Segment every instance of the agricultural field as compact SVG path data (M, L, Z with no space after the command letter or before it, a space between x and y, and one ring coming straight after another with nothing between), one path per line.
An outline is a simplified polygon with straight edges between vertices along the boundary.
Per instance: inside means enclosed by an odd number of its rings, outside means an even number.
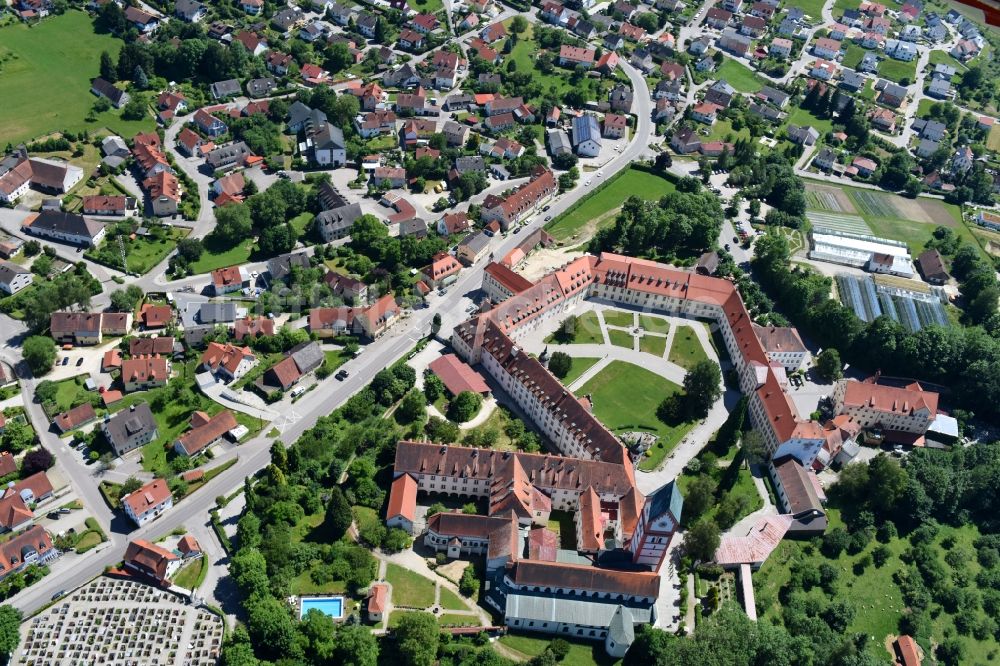
M113 109L97 115L95 122L89 123L85 120L95 100L90 91L90 80L99 74L99 63L101 51L108 51L114 58L123 45L121 41L106 34L95 34L89 15L81 11L69 10L63 15L51 17L32 27L19 23L0 28L0 134L5 143L15 144L62 130L77 132L85 130L93 132L103 127L127 137L154 127L152 115L141 121L126 121L121 118L121 111Z
M558 240L563 241L581 236L588 238L600 227L612 224L619 209L627 198L634 195L650 201L654 201L675 190L674 183L658 175L632 168L623 171L605 184L603 188L580 200L578 204L546 225L546 230Z
M835 187L806 180L807 217L814 226L826 226L843 232L867 234L906 242L912 254L920 254L937 225L951 227L959 237L979 246L963 222L958 207L937 199L923 198L911 199L897 195L878 191L848 187Z
M995 151L1000 151L1000 125L994 125L989 134L987 144L988 149Z

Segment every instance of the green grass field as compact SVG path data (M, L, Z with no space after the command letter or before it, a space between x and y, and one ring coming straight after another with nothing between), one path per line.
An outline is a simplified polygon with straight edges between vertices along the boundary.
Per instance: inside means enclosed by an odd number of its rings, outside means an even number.
M994 125L988 136L987 144L988 150L1000 151L1000 125Z
M793 124L803 126L811 126L817 130L822 136L831 131L833 127L832 119L820 118L814 115L811 111L797 107L790 111L786 121L786 126Z
M824 0L788 0L784 5L785 8L797 7L802 9L814 22L822 20L822 8L825 3Z
M609 339L612 345L630 349L634 349L634 338L629 332L615 329L609 329L608 332Z
M719 67L715 75L716 79L724 79L739 92L757 92L765 85L765 81L748 68L740 63L729 58L724 58L722 65Z
M0 135L5 143L17 143L57 131L67 130L77 132L86 129L92 131L104 127L125 137L131 137L138 132L153 129L154 123L151 116L142 121L126 121L121 118L121 111L113 109L97 115L96 122L88 123L85 119L96 99L90 92L90 80L99 75L99 63L101 51L108 51L114 58L123 45L121 41L108 35L97 35L93 30L90 17L84 12L71 10L60 16L52 16L31 27L18 23L0 28L0 102Z
M612 326L618 326L624 328L629 328L634 326L635 316L633 312L614 310L606 310L602 312L605 324Z
M673 449L690 428L691 424L668 426L657 418L656 411L663 399L682 390L680 386L644 368L625 362L615 360L575 391L578 396L591 395L594 413L605 426L617 433L640 430L652 432L660 437L659 442L651 450L651 456L644 459L640 464L640 468L646 470L655 468L667 453Z
M386 573L386 579L392 587L392 598L394 605L412 608L427 608L433 605L435 600L435 582L395 564L388 563Z
M929 52L929 65L932 69L936 64L944 64L955 68L957 72L956 76L960 76L962 72L967 70L966 65L957 60L948 53L940 50L933 50Z
M669 322L664 318L656 316L644 314L640 314L639 319L639 326L649 332L666 334L669 332L670 326Z
M137 237L133 239L125 239L126 261L129 272L135 274L144 274L159 264L176 246L178 242L190 233L190 229L172 227L163 238L145 237ZM104 256L109 259L106 263L119 270L122 269L117 237L108 238L103 243ZM93 250L89 250L84 255L99 262L98 253ZM114 262L109 261L114 256Z
M698 337L690 326L684 325L676 329L669 355L668 360L688 370L699 362L708 358L706 353Z
M707 140L717 140L729 142L734 142L739 139L750 138L750 129L745 127L737 132L733 129L731 120L720 118L711 126Z
M54 409L53 413L61 413L79 405L90 401L92 393L86 390L82 384L88 375L80 375L78 376L61 380L56 383L56 393L54 401Z
M232 248L223 248L213 243L210 237L205 240L205 250L201 257L190 265L191 272L195 274L206 273L218 268L247 263L255 248L252 239L248 239Z
M839 572L832 597L845 600L856 610L855 617L846 630L849 635L857 632L869 635L868 650L884 659L886 654L882 645L886 636L899 633L899 623L904 611L901 590L893 578L896 573L908 569L899 557L910 547L908 539L894 538L884 545L892 552L889 559L881 568L870 564L859 573L854 571L854 565L880 545L874 538L865 549L853 556L844 551L839 557L830 559L804 541L784 539L753 578L758 612L770 620L778 619L780 612L779 590L789 582L792 565L804 564L808 568L815 568L827 561ZM962 664L987 663L998 648L996 640L988 634L982 641L955 631L954 619L956 615L941 609L941 613L931 612L931 639L939 643L946 637L957 637L965 648ZM981 568L976 559L972 543L978 536L978 531L970 526L959 529L943 526L932 545L946 576L950 578L954 569L943 559L946 551L941 542L948 536L956 540L952 550L960 549L972 555L961 568L963 580L974 581ZM842 525L838 509L827 507L831 529ZM818 586L803 594L809 598L831 598ZM984 612L976 607L959 609L961 613L970 613L981 619ZM940 609L940 604L933 604L934 608Z
M570 641L570 649L567 655L560 663L566 666L608 666L621 662L609 658L603 648L603 642L578 642ZM518 634L508 634L498 639L504 646L517 651L529 658L540 655L551 642L549 637Z
M568 344L603 344L604 340L601 332L601 328L597 313L593 311L588 311L578 316L577 321L576 332L571 340L557 340L557 334L550 335L545 340L546 343L552 343L556 342Z
M842 65L847 68L855 69L864 57L865 49L858 45L853 43L849 43L842 61Z
M639 345L640 351L652 354L659 357L662 357L665 351L666 345L666 337L645 335L640 338L640 343Z
M590 237L598 227L613 224L615 213L629 196L638 196L647 200L655 200L675 190L674 183L660 176L635 169L628 169L612 180L602 189L581 200L579 205L553 220L546 226L546 230L558 240L563 241L577 236L585 228L589 227L585 236Z
M189 590L197 588L204 579L207 574L208 569L206 556L202 556L193 562L189 563L179 570L173 579L174 584L178 586Z
M567 375L560 380L565 386L569 386L581 376L590 368L600 360L599 358L587 357L572 357L571 367Z
M916 75L916 70L917 60L906 62L888 58L879 63L878 74L885 78L898 83L905 78L912 84Z
M467 604L456 594L449 589L442 586L440 593L440 604L443 609L450 610L468 610L469 608Z

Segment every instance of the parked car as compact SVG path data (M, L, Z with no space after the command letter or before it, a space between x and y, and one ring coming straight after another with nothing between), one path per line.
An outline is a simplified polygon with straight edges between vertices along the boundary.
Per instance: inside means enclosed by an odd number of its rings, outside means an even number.
M76 365L78 367L82 365L84 360L82 357L77 360Z
M295 398L305 393L306 390L305 387L295 387L290 393L291 397Z

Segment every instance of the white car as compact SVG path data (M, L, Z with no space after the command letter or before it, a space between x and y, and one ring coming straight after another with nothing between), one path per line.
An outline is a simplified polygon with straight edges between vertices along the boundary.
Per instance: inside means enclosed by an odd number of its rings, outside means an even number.
M305 393L305 387L297 387L290 392L291 397L294 398L299 396Z

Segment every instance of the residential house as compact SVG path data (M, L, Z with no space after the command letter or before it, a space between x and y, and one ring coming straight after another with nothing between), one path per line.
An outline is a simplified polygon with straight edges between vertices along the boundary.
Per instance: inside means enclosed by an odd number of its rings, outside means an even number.
M592 49L567 45L561 45L558 60L559 65L573 68L578 67L591 68L595 60L595 51Z
M841 48L841 42L826 37L815 40L813 47L813 53L818 57L828 59L836 59L840 52Z
M456 257L468 266L472 266L487 255L489 248L490 237L481 231L467 236L458 244L456 251Z
M181 566L182 560L177 554L158 545L143 539L137 539L128 543L123 562L124 568L151 580L161 585L169 585L171 578Z
M951 97L951 82L947 79L932 79L926 90L927 95L939 99L947 99Z
M76 214L48 210L44 210L36 214L29 215L22 224L22 230L28 234L70 244L88 247L96 246L105 236L105 228L103 224Z
M32 272L16 264L6 261L0 261L0 291L10 295L15 294L33 283L33 277Z
M714 83L706 92L704 101L715 104L724 109L728 107L736 93L735 89L723 79Z
M602 136L606 138L618 139L623 137L627 134L628 126L628 120L624 115L608 113L603 117L602 130Z
M858 65L857 70L861 72L872 73L877 72L879 63L878 56L873 52L870 51L865 53Z
M739 57L746 56L750 49L751 45L751 39L744 35L737 33L733 28L726 28L723 32L717 42L718 48Z
M433 290L454 282L457 278L462 266L456 258L447 252L441 252L433 256L431 263L422 270L421 279Z
M608 96L608 101L612 110L616 112L626 114L631 112L633 101L633 94L631 88L622 84L618 84L609 91Z
M763 36L767 29L767 20L754 16L744 16L740 26L740 34L755 38L759 38Z
M147 330L163 328L167 326L173 319L173 313L172 308L168 305L164 305L147 302L141 306L139 314L139 321L142 327Z
M258 15L262 12L264 4L264 0L240 0L240 7L246 14L253 15Z
M125 19L135 27L140 33L148 35L154 32L160 26L160 19L157 17L135 6L126 6L124 13Z
M930 284L938 285L942 285L948 282L950 278L940 254L937 249L929 249L921 253L917 259L917 263L924 280Z
M335 295L354 305L365 305L368 300L368 286L364 281L348 275L330 271L323 276L323 281L331 291ZM451 215L462 215L460 212ZM459 230L454 233L460 233Z
M60 551L54 547L50 536L42 526L35 525L0 545L0 581L13 574L19 572L32 565L44 565L59 557Z
M291 276L294 267L305 269L310 268L310 261L308 251L300 251L279 255L268 260L267 265L267 270L270 276L272 282L281 280L285 280Z
M879 103L894 109L900 108L906 100L908 92L907 88L893 83L886 82L886 85L883 86L877 99ZM879 84L883 83L880 80Z
M179 180L171 171L162 171L143 181L143 186L148 192L154 215L160 217L176 215L178 211L178 206L182 196Z
M773 39L772 40L769 53L772 57L781 58L787 58L790 56L793 43L790 39L778 37Z
M892 58L903 61L912 61L917 57L918 53L915 45L909 42L892 39L887 39L885 43L885 53Z
M196 411L191 418L191 429L181 435L175 440L173 448L178 455L191 457L197 455L219 442L232 431L237 429L239 425L231 411L223 410L214 416L210 417L204 412Z
M274 320L268 317L258 316L256 317L248 316L239 319L234 322L233 331L233 339L238 342L242 342L248 338L270 337L274 335L275 331L275 325Z
M100 427L107 441L111 446L117 456L121 456L154 440L158 437L157 425L149 405L145 402L139 402L112 415L101 423Z
M681 128L673 133L670 142L671 148L679 154L688 154L699 150L701 143L700 139L694 131L688 128Z
M250 276L243 266L231 266L213 270L211 273L213 293L218 296L227 293L240 290L250 285Z
M201 368L212 373L224 381L235 381L241 378L248 372L259 364L259 360L249 347L240 347L235 345L210 342L199 360Z
M263 77L249 80L246 87L248 96L252 98L260 98L270 95L277 87L277 83L273 77Z
M364 36L371 39L375 38L375 32L379 17L364 11L361 11L356 18L356 25L359 32Z
M214 170L225 170L249 165L251 161L258 160L244 141L238 141L212 149L205 156L206 163Z
M207 14L208 10L206 6L196 0L175 0L174 7L174 15L181 19L192 23L196 23L203 19Z
M704 102L694 106L691 110L691 117L695 120L710 125L714 124L717 118L717 113L723 109L720 105L709 102Z
M165 480L161 479L154 479L137 490L122 497L121 504L127 516L140 527L158 517L173 506L173 498Z
M974 154L968 146L963 146L957 149L951 160L951 174L958 174L968 172L972 167L974 162Z
M115 108L121 108L129 101L130 97L127 92L117 87L112 83L99 77L92 80L91 92L97 96L107 98Z
M797 144L805 146L810 146L815 145L820 136L819 132L814 128L810 126L800 126L792 124L788 126L787 133L790 140Z
M96 420L97 416L95 411L90 402L85 402L64 412L56 415L53 419L53 423L61 434L65 434L80 428Z
M914 151L917 156L924 158L931 156L939 149L941 144L937 141L921 138Z
M720 30L724 29L733 17L733 13L719 7L711 7L706 14L705 22L709 27Z
M233 79L211 83L210 90L213 98L217 100L223 100L238 96L242 93L242 89L238 81Z
M212 137L219 136L228 132L228 126L219 118L211 114L204 109L198 109L195 113L192 120L196 127L204 133Z
M837 153L832 149L828 147L823 147L816 155L813 159L812 164L818 168L827 171L831 171L837 162Z
M122 360L121 379L125 392L129 393L140 390L148 390L166 385L170 372L170 363L166 358L157 356L144 356Z
M221 324L228 324L232 322L237 318L238 314L236 303L231 301L225 302L210 302L202 303L198 311L197 317L199 322L204 325Z
M864 177L870 176L879 167L872 159L861 157L856 157L852 162L851 166L855 168L858 174Z
M547 142L550 154L554 157L564 154L569 154L573 152L572 144L568 136L564 130L560 129L549 129L547 132Z

